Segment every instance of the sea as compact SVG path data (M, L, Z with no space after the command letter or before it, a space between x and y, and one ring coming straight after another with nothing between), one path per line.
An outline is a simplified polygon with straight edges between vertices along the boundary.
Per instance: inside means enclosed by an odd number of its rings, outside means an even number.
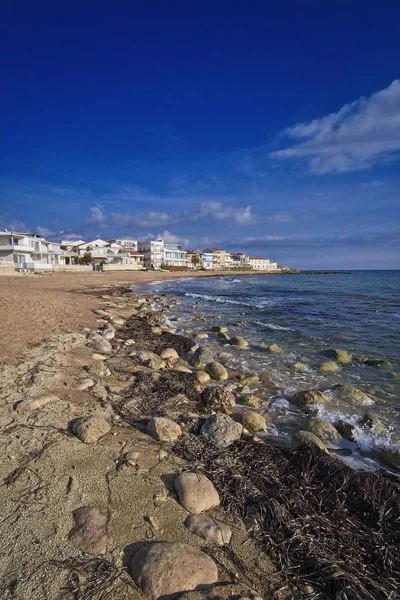
M251 386L251 391L264 399L260 411L269 414L271 431L278 436L289 435L296 429L306 427L307 416L290 402L291 396L298 391L313 388L323 391L332 397L331 404L317 407L318 415L334 424L341 420L354 424L353 441L343 440L333 450L352 466L375 469L381 466L380 457L383 451L400 452L400 271L382 270L326 274L238 275L203 278L186 278L152 283L145 288L147 292L172 294L180 303L172 309L171 323L178 333L195 337L200 332L209 336L197 342L211 349L230 371L254 374L264 373L267 381ZM337 385L357 387L373 399L373 406L355 405L336 395ZM347 350L352 356L352 362L341 365L338 371L326 373L320 371L320 365L329 358L333 349ZM213 325L227 326L229 336L241 336L249 342L249 347L243 350L231 345L210 330ZM359 422L367 410L372 410L386 428L378 434ZM278 344L283 350L279 353L269 353L265 347L271 344ZM378 359L387 362L368 364L369 359Z

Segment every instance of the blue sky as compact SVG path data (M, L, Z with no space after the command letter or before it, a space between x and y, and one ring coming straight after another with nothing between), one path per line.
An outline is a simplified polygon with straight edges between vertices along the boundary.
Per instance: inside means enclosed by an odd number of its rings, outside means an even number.
M220 0L79 2L21 1L2 3L0 18L1 94L0 227L37 231L52 239L130 236L137 238L160 236L195 249L211 245L246 251L301 268L400 268L400 2L283 0L279 2Z

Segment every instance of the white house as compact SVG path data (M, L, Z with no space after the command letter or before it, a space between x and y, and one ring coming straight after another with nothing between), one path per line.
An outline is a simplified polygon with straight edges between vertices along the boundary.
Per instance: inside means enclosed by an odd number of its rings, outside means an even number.
M171 267L187 267L187 252L183 248L183 246L176 244L164 244L164 263Z
M47 270L52 270L52 266L57 264L64 265L68 253L61 249L60 244L49 242L44 239L42 235L19 232L0 231L0 263L6 266L12 266L17 270L28 270L32 271Z
M144 256L144 267L149 268L160 269L164 260L164 240L154 240L150 241L138 241L138 249Z
M252 269L266 271L275 270L279 269L277 263L273 262L272 263L269 259L257 257L249 257L249 264Z
M202 264L205 269L213 269L214 267L214 254L212 250L213 249L207 248L202 251Z
M129 238L118 238L120 239L116 239L108 240L109 245L110 244L117 244L122 247L130 250L137 251L138 249L138 240L136 240Z

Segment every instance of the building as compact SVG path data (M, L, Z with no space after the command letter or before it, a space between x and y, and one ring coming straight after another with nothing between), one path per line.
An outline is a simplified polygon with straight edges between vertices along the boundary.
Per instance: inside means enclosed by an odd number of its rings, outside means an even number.
M278 266L276 262L271 262L269 259L257 257L250 257L249 260L250 267L255 270L268 271L274 270L278 270Z
M138 240L136 240L129 238L118 238L120 239L116 239L108 240L109 245L110 244L116 244L122 247L130 250L137 251L138 249Z
M186 251L187 257L187 263L186 265L188 269L197 269L202 267L203 265L203 260L202 253L194 251L188 250Z
M214 269L214 254L212 250L212 249L207 248L202 251L202 262L203 268L208 269Z
M130 257L131 263L132 265L136 265L137 269L141 269L144 268L144 254L137 251L132 250L128 250Z
M144 266L149 269L160 269L162 264L164 260L164 244L163 240L154 240L150 241L138 241L138 251L144 255Z
M221 269L229 268L230 264L230 254L222 249L216 248L207 248L203 250L203 258L206 254L206 260L203 259L203 263L205 268ZM212 262L210 257L211 253L213 255ZM212 263L212 266L208 266Z
M52 270L53 265L65 265L68 253L61 249L60 244L47 241L43 236L36 234L18 232L0 231L0 263L4 266L14 267L17 270L43 271L48 270Z
M249 268L249 257L247 254L240 252L230 253L230 265L233 269L234 267L238 268Z
M164 244L164 258L163 263L169 267L187 267L187 252L183 248L183 246L176 244Z

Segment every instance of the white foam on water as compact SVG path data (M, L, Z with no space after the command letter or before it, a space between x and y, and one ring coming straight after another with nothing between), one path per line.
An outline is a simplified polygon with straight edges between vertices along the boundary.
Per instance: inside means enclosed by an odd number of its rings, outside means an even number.
M273 323L268 323L255 320L257 321L253 321L253 323L259 325L263 327L270 328L268 329L275 330L289 331L292 330L288 327L281 326Z
M229 304L248 307L253 308L257 308L261 309L268 305L272 305L276 304L276 301L269 300L258 303L252 303L223 298L219 296L211 296L204 294L186 292L184 296L199 299L204 301L225 304Z

